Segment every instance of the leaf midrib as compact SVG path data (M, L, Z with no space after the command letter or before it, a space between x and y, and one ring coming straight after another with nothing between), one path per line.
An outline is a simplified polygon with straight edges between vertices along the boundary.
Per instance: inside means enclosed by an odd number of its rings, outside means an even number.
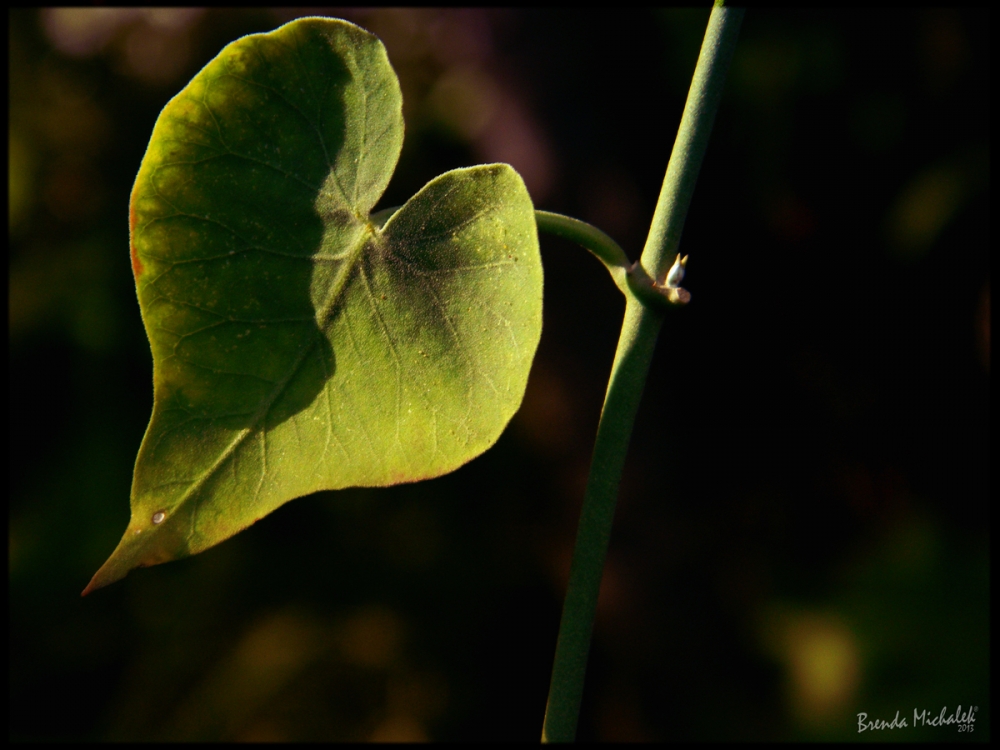
M171 509L171 514L194 498L204 485L240 447L247 438L256 431L274 403L320 341L320 337L325 335L345 291L353 270L365 248L378 231L369 221L353 246L344 258L340 273L316 313L317 335L304 345L283 379L275 383L271 393L260 405L252 417L249 426L238 432L231 442L220 454L216 461L195 480L188 487ZM189 537L193 534L196 515L192 513Z

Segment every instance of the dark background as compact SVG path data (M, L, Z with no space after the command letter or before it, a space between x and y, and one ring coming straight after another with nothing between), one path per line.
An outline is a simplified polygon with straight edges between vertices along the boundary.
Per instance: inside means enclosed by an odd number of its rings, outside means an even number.
M987 11L798 12L748 11L726 92L682 239L693 302L664 325L633 437L602 592L578 737L592 740L989 739L989 16ZM415 485L319 494L291 502L238 536L199 556L141 571L83 600L78 593L114 548L127 522L132 463L151 411L151 361L138 310L128 256L127 203L158 110L224 45L245 33L268 31L297 15L289 12L90 9L10 13L10 738L25 740L198 740L538 739L579 505L624 302L602 267L581 248L542 237L546 289L543 336L522 409L493 450L447 477ZM638 258L660 186L709 11L410 10L324 11L354 21L382 37L403 85L407 134L400 165L382 205L397 205L442 170L504 160L520 170L538 207L576 215L603 228ZM914 709L934 715L978 706L974 732L911 725ZM858 733L858 713L889 721L899 712L908 728Z

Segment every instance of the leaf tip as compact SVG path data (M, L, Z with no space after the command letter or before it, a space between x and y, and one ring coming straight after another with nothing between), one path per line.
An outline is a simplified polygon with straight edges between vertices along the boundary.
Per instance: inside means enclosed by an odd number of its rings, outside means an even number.
M191 553L178 535L179 526L164 523L168 515L165 510L159 510L152 514L150 520L138 522L133 519L115 550L95 574L90 582L81 594L83 596L123 579L132 569L155 565L185 556ZM145 512L139 515L145 520Z
M121 566L112 563L115 559L113 555L94 575L86 587L81 593L82 598L97 590L105 587L123 578L127 575L128 569L122 570Z

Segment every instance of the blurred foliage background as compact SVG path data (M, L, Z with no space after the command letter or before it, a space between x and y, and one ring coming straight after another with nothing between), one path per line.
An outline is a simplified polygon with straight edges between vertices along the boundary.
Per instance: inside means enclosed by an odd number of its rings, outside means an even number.
M989 739L989 15L984 10L749 11L682 243L694 300L664 327L631 447L601 598L579 738L593 740ZM138 311L128 257L127 203L157 112L226 42L292 20L292 11L86 8L9 12L10 738L22 740L537 740L540 731L558 619L591 447L624 304L602 267L583 250L543 236L546 294L543 338L522 409L494 449L447 478L388 489L322 493L290 503L230 541L193 558L133 573L124 581L83 600L78 593L115 546L127 522L131 467L151 409L151 361ZM382 37L403 84L407 133L400 165L382 206L396 205L444 170L489 161L508 161L521 172L538 207L573 214L600 226L638 258L655 203L709 11L351 10L323 12L356 22ZM914 708L934 715L977 706L975 732L911 724ZM898 713L911 727L858 734L858 713L888 721Z

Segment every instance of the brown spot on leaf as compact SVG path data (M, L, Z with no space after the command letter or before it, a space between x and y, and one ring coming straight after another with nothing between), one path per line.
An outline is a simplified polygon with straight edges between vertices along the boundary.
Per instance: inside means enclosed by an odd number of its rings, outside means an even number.
M134 277L137 280L144 270L141 261L138 257L135 245L135 231L137 218L134 205L130 205L130 219L129 223L130 233L130 253Z

